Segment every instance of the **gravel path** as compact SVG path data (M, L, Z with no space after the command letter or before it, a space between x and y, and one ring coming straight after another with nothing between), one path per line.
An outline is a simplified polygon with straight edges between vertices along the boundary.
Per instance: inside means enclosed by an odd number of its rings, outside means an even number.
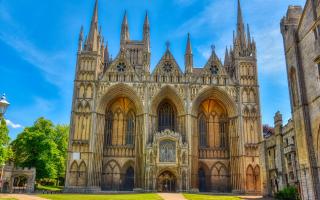
M0 198L12 198L20 200L48 200L40 197L35 196L35 195L19 194L0 194Z
M158 193L159 196L165 200L186 200L186 198L180 193Z

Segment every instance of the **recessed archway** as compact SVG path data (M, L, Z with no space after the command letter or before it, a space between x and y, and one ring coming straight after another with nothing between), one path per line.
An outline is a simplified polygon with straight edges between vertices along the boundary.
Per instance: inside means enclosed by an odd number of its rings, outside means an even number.
M176 190L177 183L177 179L176 177L171 171L167 170L159 174L159 176L157 178L157 188L158 192L175 192Z

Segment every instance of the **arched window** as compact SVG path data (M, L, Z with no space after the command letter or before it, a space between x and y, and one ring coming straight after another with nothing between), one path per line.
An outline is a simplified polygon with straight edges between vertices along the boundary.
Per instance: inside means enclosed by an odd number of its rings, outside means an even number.
M169 102L165 102L161 104L158 110L158 131L164 131L162 130L168 129L174 131L175 129L175 114L174 109Z
M222 116L222 120L221 118L219 123L220 133L220 148L226 148L227 146L227 136L226 138L227 130L227 121L225 116Z
M113 116L111 111L108 111L106 115L105 124L105 145L112 145L112 128L113 120Z
M204 147L203 148L207 147L207 121L204 115L202 113L199 119L199 143L200 147Z
M127 118L126 135L126 145L134 145L134 135L135 131L134 120L134 115L131 113L130 113Z

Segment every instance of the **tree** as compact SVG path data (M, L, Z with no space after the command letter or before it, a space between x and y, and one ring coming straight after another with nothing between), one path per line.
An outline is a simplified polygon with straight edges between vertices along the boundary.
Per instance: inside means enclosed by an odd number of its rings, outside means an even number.
M12 142L12 148L14 152L14 160L16 165L22 167L36 167L36 179L39 180L45 178L55 179L59 177L64 174L65 168L66 153L67 143L67 136L68 126L55 126L52 122L48 120L43 118L39 118L34 124L33 126L25 128L23 132L17 136L17 139Z
M10 146L9 147L10 138L8 134L9 133L9 129L8 129L5 121L4 118L0 118L1 122L0 120L0 165L6 164L4 163L10 158L12 154Z
M57 164L58 170L58 178L64 178L65 176L66 167L67 153L68 140L69 130L69 126L65 125L57 125L55 128L56 135L55 136L54 140L57 145L57 147L59 151L59 160Z

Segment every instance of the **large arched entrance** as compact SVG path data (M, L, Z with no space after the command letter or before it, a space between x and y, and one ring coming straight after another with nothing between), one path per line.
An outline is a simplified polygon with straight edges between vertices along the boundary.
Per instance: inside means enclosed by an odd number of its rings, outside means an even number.
M169 171L164 171L158 176L157 181L157 188L158 192L175 192L176 190L176 178L174 174Z
M194 177L192 181L193 187L198 188L200 192L229 192L231 188L231 179L230 181L231 168L227 167L230 163L230 151L232 151L230 144L230 136L233 131L231 126L234 122L234 117L236 114L236 106L229 94L215 87L209 87L202 92L193 100L192 113L192 123L194 128L194 132L196 140L193 141L192 152L194 157L198 159L198 161L193 161L198 163L198 167L193 168L193 174L198 175L198 177ZM215 164L210 160L215 160L215 162L220 164ZM237 143L233 141L233 145L237 146ZM208 168L203 166L210 166Z

